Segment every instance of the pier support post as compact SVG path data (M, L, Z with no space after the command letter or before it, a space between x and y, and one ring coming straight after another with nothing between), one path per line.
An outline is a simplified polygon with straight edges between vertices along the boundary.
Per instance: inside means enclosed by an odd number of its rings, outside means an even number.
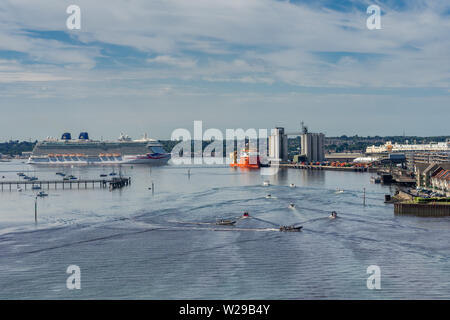
M35 222L37 225L37 195L35 198Z
M366 188L363 188L363 206L367 205L366 204Z

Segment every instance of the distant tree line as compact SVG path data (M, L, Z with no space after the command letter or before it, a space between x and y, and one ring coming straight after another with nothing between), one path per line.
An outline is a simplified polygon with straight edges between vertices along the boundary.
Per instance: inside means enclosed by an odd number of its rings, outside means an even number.
M450 136L418 137L419 136L387 136L383 137L379 136L372 136L362 137L357 135L351 136L343 135L339 137L325 137L325 150L328 152L364 152L368 146L383 144L388 141L402 144L407 143L414 144L418 144L434 142L444 142L450 138ZM37 141L32 142L26 141L11 140L11 141L0 143L0 154L14 156L19 155L23 152L28 152L32 151ZM288 138L288 148L289 154L297 154L300 149L300 139L297 137ZM161 143L166 151L171 152L174 147L179 143L179 141L165 140L160 140ZM202 150L212 142L210 141L202 141ZM223 155L227 157L226 150L226 141L223 141ZM191 141L191 151L194 152L194 141Z
M24 141L20 141L16 140L17 141L12 141L0 143L0 154L14 156L19 155L23 152L28 152L32 151L37 141L33 142Z

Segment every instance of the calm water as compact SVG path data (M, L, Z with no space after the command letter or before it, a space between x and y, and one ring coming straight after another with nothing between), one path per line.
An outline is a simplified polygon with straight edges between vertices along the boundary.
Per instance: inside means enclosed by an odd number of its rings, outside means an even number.
M257 171L244 172L226 167L192 167L190 179L186 167L172 166L153 168L135 166L121 169L124 174L132 177L132 186L120 190L94 189L50 190L48 198L38 199L38 224L34 225L34 196L31 190L20 192L6 190L0 193L0 299L106 298L167 299L351 299L419 298L434 299L450 298L450 219L394 216L392 205L383 204L384 194L389 193L389 187L370 184L370 174L292 170L283 170L277 176L264 177ZM62 169L28 167L20 162L0 163L0 175L7 180L17 179L16 171L30 170L41 179L58 177L54 173ZM67 290L66 285L66 268L73 263L81 268L81 290ZM381 290L368 290L366 285L368 265L378 265L381 269ZM97 178L100 173L110 173L112 168L67 168L66 172L82 178ZM218 227L213 224L217 218L232 218L240 216L247 209L253 218L238 220L236 227ZM302 223L304 230L299 233L280 233L276 226ZM367 189L367 207L362 206L362 189ZM333 209L340 214L335 221L327 218ZM153 181L155 185L154 196L148 188ZM271 186L262 186L263 180L271 180ZM341 194L334 193L338 187L346 190ZM288 209L289 202L295 203L296 209ZM297 188L288 187L293 182ZM272 199L264 198L271 193Z

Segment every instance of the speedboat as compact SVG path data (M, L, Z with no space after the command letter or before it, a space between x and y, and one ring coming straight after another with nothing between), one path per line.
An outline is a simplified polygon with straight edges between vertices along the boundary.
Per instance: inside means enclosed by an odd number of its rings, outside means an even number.
M344 193L344 190L342 189L337 188L335 192L335 194L339 194Z
M294 203L290 203L289 206L289 208L293 209L294 207L295 209L295 204Z
M290 186L292 188L296 187L295 186L295 184L291 183Z
M216 221L216 225L233 225L237 222L236 221L230 220L221 219Z
M266 195L267 200L268 199L271 199L272 198L271 194L270 194Z
M242 218L248 218L249 217L249 213L246 211L245 211L242 216Z
M280 232L297 232L301 231L302 227L303 226L294 227L296 226L281 226L279 229Z
M329 217L330 219L334 219L337 218L337 214L336 211L333 211Z

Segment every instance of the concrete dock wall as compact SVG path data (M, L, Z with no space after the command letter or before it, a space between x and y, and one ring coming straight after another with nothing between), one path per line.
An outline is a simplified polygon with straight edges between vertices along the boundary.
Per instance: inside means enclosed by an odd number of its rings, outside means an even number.
M403 203L399 202L394 204L394 213L397 214L413 215L425 217L437 217L450 216L450 204L425 204Z

